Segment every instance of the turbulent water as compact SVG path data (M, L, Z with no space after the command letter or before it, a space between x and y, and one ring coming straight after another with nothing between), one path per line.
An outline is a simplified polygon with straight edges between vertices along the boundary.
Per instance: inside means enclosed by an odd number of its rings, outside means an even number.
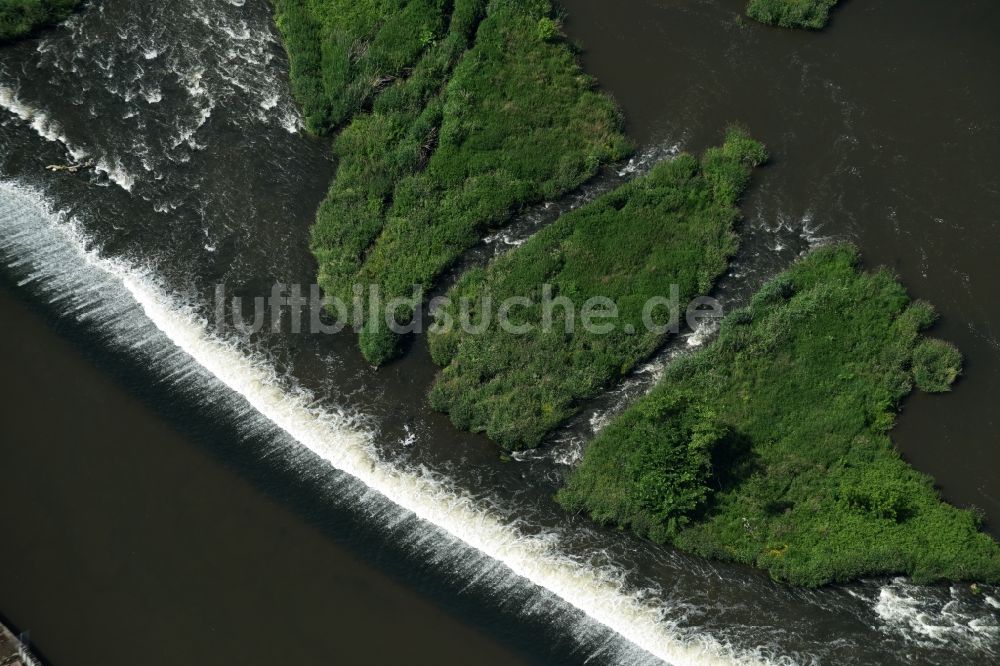
M140 371L164 395L230 424L259 473L309 488L328 511L350 517L363 552L396 554L414 584L462 604L495 608L505 633L527 633L528 648L546 662L603 663L966 663L1000 656L1000 591L974 595L962 585L918 588L902 580L881 580L817 591L786 589L749 570L684 556L562 514L550 497L592 433L656 379L667 362L710 337L710 329L690 332L588 408L545 447L503 464L488 441L452 430L445 418L426 412L423 396L435 372L419 339L407 359L376 373L360 361L351 336L308 336L266 332L246 338L213 328L211 294L223 282L232 294L267 296L272 282L310 284L315 268L307 249L308 225L333 171L325 144L305 136L286 82L287 66L264 0L159 3L104 0L42 39L5 49L0 64L0 261L5 276L89 342ZM817 228L812 215L770 208L759 197L748 205L743 250L718 292L725 302L740 303L764 279L825 236L852 237L850 229ZM529 212L469 255L466 266L514 246L547 221L694 142L685 130L673 127L646 139L648 148L574 197ZM88 164L78 175L50 173L47 165Z

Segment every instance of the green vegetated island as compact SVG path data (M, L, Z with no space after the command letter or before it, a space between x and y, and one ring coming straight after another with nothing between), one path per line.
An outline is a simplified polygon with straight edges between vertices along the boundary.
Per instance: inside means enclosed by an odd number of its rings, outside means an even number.
M697 554L760 566L782 581L811 586L876 574L905 573L922 582L943 579L1000 583L1000 546L981 531L977 515L943 503L930 480L902 461L888 435L902 401L914 389L945 392L961 371L961 356L952 346L921 334L935 320L931 306L913 302L888 272L862 273L855 249L839 246L820 249L768 284L746 308L727 317L714 344L673 364L657 387L602 430L556 499L567 509ZM324 290L349 302L354 283L375 283L389 296L409 295L412 284L430 285L489 229L502 225L522 206L563 195L629 152L618 110L579 67L549 4L541 0L276 0L276 18L290 55L293 86L312 132L333 135L338 171L313 228L312 244ZM536 446L590 398L612 385L663 344L668 333L647 330L639 320L642 302L677 284L680 301L709 291L737 247L738 200L767 152L744 131L735 129L700 158L681 156L562 218L486 268L468 271L449 292L454 303L489 293L496 301L519 295L534 303L509 312L513 324L551 323L519 336L488 325L481 336L445 329L430 336L431 355L443 368L429 399L459 427L487 434L507 450ZM611 333L566 330L567 305L577 309L595 295L615 301L619 314ZM378 321L367 321L360 335L361 351L376 365L398 354L398 340ZM751 12L786 5L799 22L816 21L808 7L828 9L832 2L753 2ZM562 304L546 313L537 307L543 283ZM460 314L446 307L438 320Z
M537 447L544 436L578 410L582 400L589 399L626 374L663 344L668 333L645 326L642 310L649 299L668 295L676 284L680 303L709 292L738 246L733 226L738 217L737 200L749 182L751 169L767 159L764 148L740 130L733 129L722 147L708 150L700 161L687 153L657 166L650 174L620 188L563 217L531 238L523 247L496 260L488 268L469 271L448 294L451 306L438 312L439 333L429 333L432 358L445 367L431 393L431 406L450 415L456 427L483 432L506 449ZM528 298L531 306L512 308L505 331L494 316L484 333L462 333L469 326L444 326L445 316L457 323L462 302L481 305L487 297L495 304L514 298ZM581 326L579 319L586 300L596 296L609 299L618 308L613 331ZM667 307L653 310L655 328L666 328L671 314ZM550 303L563 299L558 307L544 307L545 295ZM483 314L468 311L470 324Z
M83 0L0 0L0 45L29 35L39 28L55 24L68 18L73 11L81 5Z
M546 0L412 0L277 0L277 22L288 44L293 84L311 129L323 133L342 127L335 140L336 178L319 211L311 242L319 267L319 283L327 293L351 302L353 284L376 285L384 299L411 296L414 284L428 287L489 229L501 225L522 207L566 194L596 174L601 164L622 159L629 151L618 109L580 68ZM359 336L362 353L375 365L383 363L397 355L400 341L380 317L369 318ZM396 317L404 325L413 314L404 308Z
M830 12L839 0L751 0L748 6L747 12L750 17L763 23L788 28L804 28L817 30L823 28L828 21Z
M961 356L953 346L920 334L936 319L931 305L912 301L890 272L861 273L854 247L820 248L765 286L745 309L729 314L712 345L671 365L657 387L598 434L557 499L566 508L704 556L737 561L766 569L777 579L809 587L876 574L908 574L917 582L948 580L1000 583L1000 546L980 529L980 519L972 512L954 508L941 501L931 478L912 469L897 453L888 435L902 400L915 388L932 393L947 391L961 369Z

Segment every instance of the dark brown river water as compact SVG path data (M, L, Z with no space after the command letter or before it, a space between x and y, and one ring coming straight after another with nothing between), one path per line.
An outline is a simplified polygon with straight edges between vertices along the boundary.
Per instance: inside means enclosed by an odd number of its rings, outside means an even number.
M18 391L5 392L4 477L0 489L0 506L4 506L4 548L0 549L1 605L51 664L198 664L205 655L216 655L233 664L318 662L324 655L336 663L458 663L472 653L481 664L520 664L527 660L351 553L319 527L301 519L242 478L134 396L129 388L102 371L6 288L0 289L0 356L8 377L17 377ZM379 626L391 626L392 640L361 640Z
M213 327L211 293L222 282L230 294L266 296L274 282L309 284L316 270L307 248L307 228L333 172L326 145L304 136L286 83L287 65L263 0L159 3L105 0L43 38L0 50L0 342L9 379L0 389L0 501L7 530L0 544L0 615L23 631L53 664L202 662L229 664L430 662L645 663L983 663L1000 656L1000 592L974 597L962 586L915 587L902 580L875 580L812 592L787 589L746 568L707 563L562 515L550 497L596 427L646 389L669 359L704 340L704 331L683 337L621 386L612 388L543 448L503 464L489 441L455 431L423 404L434 371L420 338L405 359L376 373L360 360L351 337L265 333L246 338ZM967 355L967 374L950 396L910 399L893 437L910 462L935 476L953 503L979 506L1000 525L1000 455L994 422L1000 385L1000 306L996 301L1000 169L999 8L980 0L947 3L845 2L823 34L775 30L744 21L738 0L611 3L567 0L567 33L584 47L583 64L622 105L640 153L566 201L530 211L471 253L466 264L488 260L559 214L681 149L698 151L717 142L726 123L741 122L769 146L774 160L760 173L744 205L743 250L716 295L734 305L812 245L829 238L855 241L870 264L892 266L916 296L934 302L943 316L935 334L956 343ZM82 176L51 175L45 165L91 159L98 168Z

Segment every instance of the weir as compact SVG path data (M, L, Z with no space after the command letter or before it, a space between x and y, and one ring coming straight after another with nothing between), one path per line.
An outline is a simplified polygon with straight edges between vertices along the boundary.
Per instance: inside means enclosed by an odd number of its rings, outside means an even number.
M379 459L371 447L372 436L353 415L315 406L315 397L303 390L285 386L265 361L245 356L233 342L212 336L194 312L161 289L154 274L121 261L101 257L73 219L49 209L40 192L6 181L0 184L0 257L21 286L36 292L62 315L89 322L103 331L106 344L143 357L160 379L201 394L226 390L225 400L235 420L244 420L251 432L272 424L336 469L346 473L375 493L357 492L369 505L356 509L383 517L389 527L408 523L409 539L429 545L431 558L472 581L485 578L497 592L532 585L530 612L556 622L571 636L615 653L618 663L725 664L765 663L749 654L740 654L707 634L684 635L663 619L666 609L647 603L627 590L612 574L583 564L562 553L546 535L528 536L497 518L445 478L422 469L404 469Z
M0 664L4 664L7 666L39 666L38 662L33 657L27 647L13 632L0 623Z

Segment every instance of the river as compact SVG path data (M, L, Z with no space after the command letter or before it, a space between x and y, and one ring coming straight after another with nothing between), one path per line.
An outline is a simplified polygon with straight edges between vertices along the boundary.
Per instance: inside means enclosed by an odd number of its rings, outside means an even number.
M596 427L647 387L671 357L705 341L704 331L690 333L595 403L543 448L504 464L489 441L456 431L423 403L434 369L419 338L405 359L376 372L361 361L350 334L323 336L264 331L247 339L213 327L211 294L223 282L230 295L267 296L273 283L309 285L316 269L307 246L311 217L334 171L326 144L305 136L286 82L287 65L263 0L163 3L104 0L45 37L4 49L0 63L0 257L6 365L18 379L4 386L4 428L0 467L18 473L1 491L11 536L0 561L0 615L24 630L51 663L176 663L182 654L217 663L265 664L287 656L301 663L460 660L590 663L967 663L1000 655L997 591L976 598L963 586L917 588L901 580L875 580L817 591L790 590L742 567L705 562L561 514L550 497ZM937 331L967 354L967 375L950 396L911 399L893 436L910 461L937 477L951 502L981 506L994 525L1000 523L1000 457L993 421L1000 379L1000 307L992 297L1000 199L1000 92L993 83L1000 9L976 0L916 9L900 0L845 4L820 35L770 29L739 19L740 1L634 2L627 12L597 0L568 0L568 34L584 46L584 66L620 101L639 156L558 205L534 209L469 255L468 264L501 252L556 215L682 148L697 151L716 142L726 122L744 122L773 152L744 203L743 250L718 291L724 301L736 304L811 245L828 238L854 240L872 265L889 264L917 296L935 302L943 316ZM45 171L70 159L93 162L96 168L76 176Z

